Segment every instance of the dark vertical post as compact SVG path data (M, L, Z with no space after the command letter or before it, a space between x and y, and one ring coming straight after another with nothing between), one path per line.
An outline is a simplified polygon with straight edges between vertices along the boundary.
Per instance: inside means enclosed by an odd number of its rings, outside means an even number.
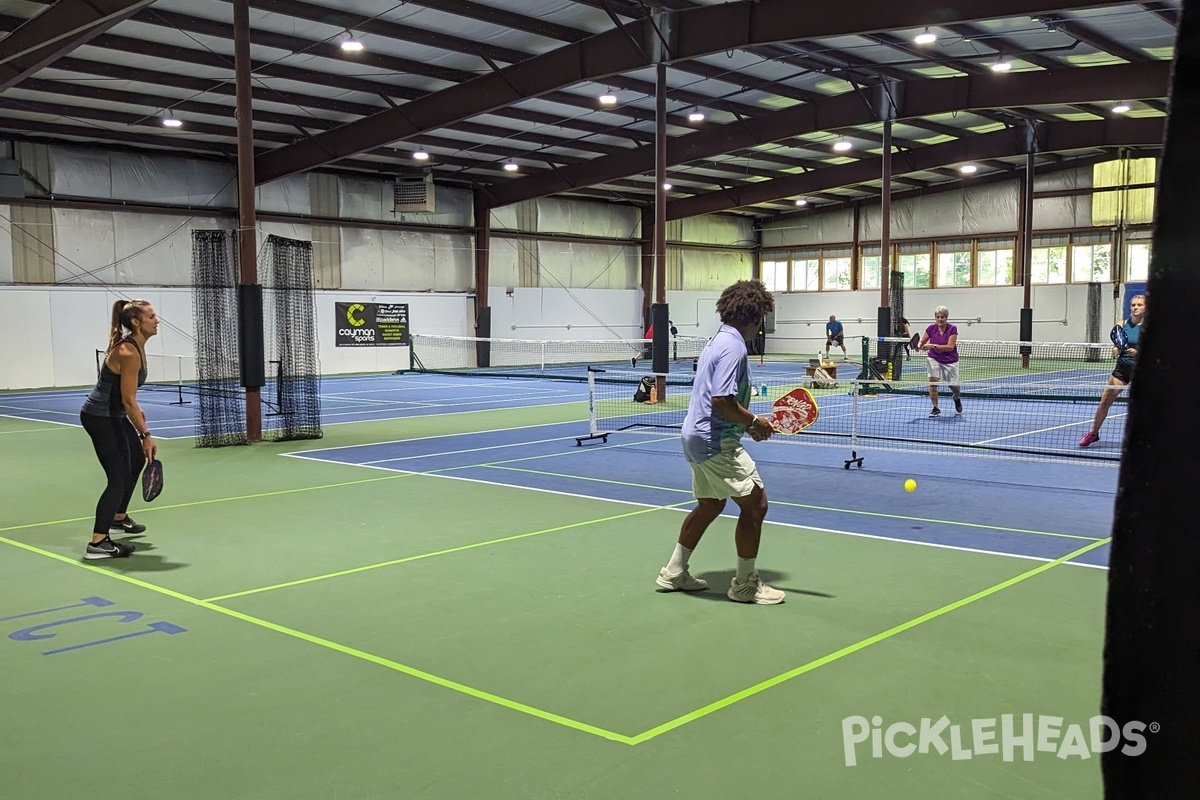
M1018 234L1021 245L1021 260L1024 266L1023 273L1023 304L1020 314L1020 332L1019 337L1022 342L1033 342L1033 311L1031 301L1032 243L1034 223L1034 203L1035 157L1037 149L1036 129L1031 121L1026 128L1026 162L1022 184L1021 211L1019 215ZM1031 348L1023 345L1020 349L1023 369L1029 367Z
M882 160L881 215L880 225L881 233L881 292L877 323L877 336L886 337L891 335L890 303L890 222L892 161L891 145L892 137L892 121L890 113L884 121Z
M859 290L861 283L860 273L861 259L860 253L861 247L861 202L855 200L853 212L853 220L850 288L853 292Z
M1196 592L1200 582L1200 542L1196 522L1196 475L1200 474L1200 452L1185 436L1195 425L1196 308L1200 305L1200 267L1195 256L1200 249L1200 197L1194 185L1200 170L1200 97L1194 88L1200 84L1200 4L1188 1L1182 6L1156 203L1155 226L1147 291L1149 326L1145 332L1130 393L1109 566L1101 713L1123 728L1140 728L1146 747L1139 755L1136 741L1123 735L1121 745L1100 754L1106 799L1184 797L1195 792L1200 735L1200 615L1196 609Z
M655 248L655 208L641 207L641 237L639 241L641 270L640 275L640 280L643 296L640 319L642 327L638 334L638 338L643 334L650 321L650 311L654 296Z
M242 373L246 394L246 430L248 441L260 441L262 436L261 388L264 382L263 318L261 285L257 281L255 191L249 10L249 0L234 0L234 28L237 140L238 203L239 213L238 241L239 251L239 324L242 346Z
M666 102L667 55L665 45L661 40L655 43L658 54L656 69L656 98L655 221L654 236L656 293L653 313L654 331L652 369L658 373L666 373L669 369L669 362L666 287L666 192L665 188L667 155ZM657 392L660 399L665 397L666 379L664 375L657 377ZM660 13L655 18L661 32L665 34L661 26L666 16Z
M473 207L475 248L475 285L476 289L475 306L476 316L475 335L483 340L491 337L491 310L489 302L490 267L490 208L485 202L481 194L477 192L474 197ZM490 367L490 342L481 341L476 344L478 368Z

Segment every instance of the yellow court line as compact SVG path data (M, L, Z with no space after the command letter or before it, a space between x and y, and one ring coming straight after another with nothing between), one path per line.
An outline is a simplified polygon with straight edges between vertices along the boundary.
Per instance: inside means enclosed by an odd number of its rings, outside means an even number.
M351 647L265 620L125 575L96 567L71 558L0 536L0 542L197 606L272 631L360 659L504 708L615 742L635 746L709 715L780 684L843 658L1036 576L1107 543L1107 539L1087 545L1052 562L1048 562L960 600L953 602L803 665L631 737L505 698Z
M513 535L392 560L268 586L207 598L204 602L214 603L230 599L314 582L442 555L450 554L591 525L618 520L690 504L690 501L666 506L646 508L598 519L586 520L531 532Z
M395 473L382 476L342 482L229 497L216 498L150 507L144 507L139 510L139 514L149 512L185 508L227 502L293 494L391 480L419 475L421 473ZM90 521L95 517L88 516L1 527L0 533L31 528L86 521Z
M1108 543L1111 539L1103 539L1080 548L1051 562L1043 564L988 588L934 610L764 681L655 727L633 737L631 743L635 746L779 685L794 678L822 667L933 620L1036 576Z
M83 569L112 578L284 635L369 662L450 690L546 721L612 741L625 744L633 744L630 737L471 687L377 655L265 620L125 575L83 563L75 559L0 536L0 542Z

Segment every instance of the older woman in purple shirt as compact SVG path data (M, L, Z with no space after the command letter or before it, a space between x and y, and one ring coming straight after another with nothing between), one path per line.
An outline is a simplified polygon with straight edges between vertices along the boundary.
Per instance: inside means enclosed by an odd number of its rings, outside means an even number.
M928 371L930 380L929 395L932 403L931 418L940 416L937 384L939 380L945 381L950 387L956 412L962 414L959 378L959 356L957 348L957 339L958 331L955 325L948 323L948 307L939 305L935 310L935 322L923 332L918 348L927 352Z

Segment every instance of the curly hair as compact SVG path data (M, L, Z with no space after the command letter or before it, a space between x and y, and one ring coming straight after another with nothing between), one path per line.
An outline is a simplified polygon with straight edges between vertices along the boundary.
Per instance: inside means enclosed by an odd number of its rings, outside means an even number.
M766 315L774 310L774 299L761 281L755 280L743 280L730 285L721 294L716 304L716 308L722 322L736 327L740 327L751 323L759 323Z

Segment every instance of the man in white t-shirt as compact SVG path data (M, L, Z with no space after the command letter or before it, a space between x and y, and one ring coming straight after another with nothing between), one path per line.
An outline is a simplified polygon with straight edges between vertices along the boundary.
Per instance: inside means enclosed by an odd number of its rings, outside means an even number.
M755 571L762 526L768 505L763 483L753 460L739 442L744 431L757 441L764 441L774 432L768 421L748 410L751 387L746 344L755 336L765 315L774 309L774 299L760 281L740 281L725 289L715 304L723 326L703 350L697 365L689 409L682 429L682 445L693 474L693 492L699 502L682 523L678 542L668 564L662 569L655 583L664 591L704 591L708 583L692 576L688 570L689 559L707 528L721 513L730 497L741 508L735 532L737 571L726 596L737 602L771 605L783 602L785 593L763 583Z

